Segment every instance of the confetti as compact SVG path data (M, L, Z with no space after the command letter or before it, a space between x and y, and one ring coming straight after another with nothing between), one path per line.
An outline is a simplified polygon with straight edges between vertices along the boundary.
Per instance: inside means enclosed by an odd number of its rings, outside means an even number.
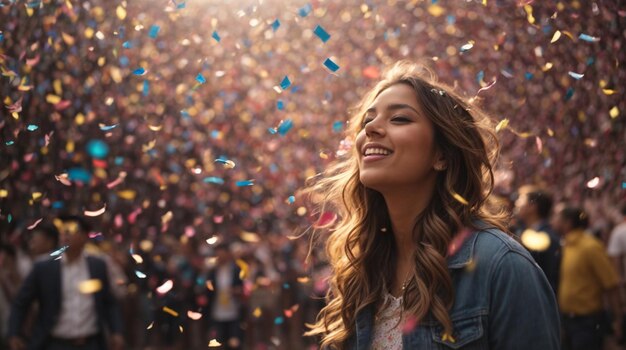
M215 41L219 43L221 40L221 39L217 31L213 31L212 35L211 36Z
M231 169L236 167L235 162L234 162L231 160L219 158L214 160L216 161L214 162L222 164L225 167L223 168Z
M136 270L135 269L135 274L138 278L143 279L147 277L147 275L140 271Z
M38 130L40 128L37 125L31 124L27 126L27 130L31 132Z
M311 13L312 9L312 5L309 3L307 3L307 4L298 10L298 14L302 17L306 17L307 16Z
M284 110L284 102L282 100L278 100L277 103L277 109L280 110Z
M205 241L210 245L214 245L213 244L217 243L217 242L219 238L217 236L213 236L209 238Z
M530 250L539 252L544 251L549 248L551 241L550 236L545 232L538 232L531 229L527 229L521 234L520 239L523 245Z
M600 183L600 178L598 177L594 177L594 178L588 181L587 183L587 187L591 189L596 188Z
M249 266L244 260L240 259L236 259L236 261L235 261L237 265L240 269L239 277L241 280L245 279L248 275L249 271Z
M211 339L208 344L208 347L220 347L222 344L215 339Z
M162 309L164 312L169 314L174 317L178 317L180 315L176 311L166 306L165 305Z
M27 230L32 230L37 227L37 226L41 221L42 223L43 218L39 218L41 219L36 220L34 223L27 227Z
M262 314L262 309L261 311L260 307L256 307L253 312L252 314L255 318L259 318Z
M288 131L293 127L293 121L290 119L286 119L288 120L281 121L281 122L277 128L277 132L282 136L285 136Z
M451 192L451 194L455 200L456 200L461 203L465 205L467 205L469 204L467 200L457 193L453 192Z
M102 215L106 210L106 203L102 208L94 211L89 211L85 210L84 213L85 216L92 217L96 217Z
M149 30L149 37L155 40L158 35L160 30L160 26L156 25L152 25Z
M615 106L611 108L609 112L610 117L613 119L617 118L619 116L620 112L619 108L616 106Z
M562 34L561 31L557 30L554 34L550 42L550 43L554 43L554 42L558 41Z
M131 254L131 255L133 259L138 264L144 263L143 262L143 257L142 259L141 255L137 254Z
M188 310L187 313L188 318L192 319L193 320L200 320L202 318L202 314L198 312L193 312L195 311Z
M569 70L568 75L577 80L582 79L580 78L584 77L584 74L580 74L575 72L570 71Z
M202 74L198 74L195 79L199 84L203 84L206 83L206 79Z
M280 88L283 90L286 90L292 84L288 76L285 76L281 82L280 84Z
M156 288L157 293L163 295L169 292L173 287L173 282L172 280L168 280L163 283L163 284Z
M334 62L334 61L329 58L328 58L323 62L324 66L332 72L335 72L341 68Z
M101 131L109 131L117 127L119 124L108 125L108 126L104 124L99 124L99 127Z
M204 183L211 183L223 185L225 182L222 178L216 177L210 176L212 177L205 177L203 180Z
M272 30L275 32L276 32L278 28L279 28L281 24L279 20L277 18L271 25Z
M134 75L141 76L146 74L146 72L145 68L141 67L138 68L134 70L133 70L132 74Z
M237 187L252 186L254 185L254 180L243 180L241 181L237 181L236 184Z
M80 293L85 294L93 294L99 292L102 288L102 281L99 279L91 279L80 282L78 286Z
M460 47L460 52L463 53L464 53L470 50L474 47L475 42L472 40L465 44Z
M598 37L594 37L587 34L581 33L578 38L584 41L589 42L596 42L600 41L600 38Z
M293 204L295 201L295 196L291 195L293 196L289 196L287 200L288 205L289 204Z
M331 36L330 35L322 26L318 25L317 25L314 30L314 34L324 43L325 43L329 40Z
M51 253L50 252L50 256L54 257L62 255L69 247L70 246L66 245Z

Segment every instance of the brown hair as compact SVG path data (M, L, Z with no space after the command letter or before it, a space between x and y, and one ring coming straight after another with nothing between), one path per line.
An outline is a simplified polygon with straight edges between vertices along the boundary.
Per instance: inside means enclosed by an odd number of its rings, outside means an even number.
M446 259L449 244L458 231L464 227L475 228L475 219L504 231L504 213L491 213L486 205L493 188L494 180L492 168L498 154L498 142L490 119L479 109L449 87L436 81L435 75L422 66L402 60L389 69L378 84L365 95L351 119L347 136L353 139L360 130L365 110L382 91L395 84L405 84L413 88L423 113L432 121L435 133L434 143L445 157L447 168L438 175L435 192L428 206L419 216L413 231L416 252L414 256L416 269L403 294L403 308L420 321L430 312L449 334L453 334L449 312L455 297ZM357 312L368 306L379 308L387 287L391 285L396 265L394 238L390 232L381 232L381 228L390 228L390 220L383 197L379 192L365 187L360 181L356 147L352 147L351 153L328 170L325 175L307 190L320 212L335 211L340 219L334 225L326 241L326 252L332 269L326 306L322 309L307 335L321 335L323 347L341 349L354 331Z

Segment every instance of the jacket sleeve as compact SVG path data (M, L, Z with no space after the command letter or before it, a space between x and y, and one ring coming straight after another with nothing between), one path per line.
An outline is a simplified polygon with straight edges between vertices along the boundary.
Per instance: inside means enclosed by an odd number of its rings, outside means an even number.
M524 350L528 349L541 350L552 350L560 349L560 325L558 309L554 293L545 276L537 265L533 262L531 257L515 251L508 251L495 261L491 275L489 326L489 340L491 349Z
M8 331L7 336L10 337L19 335L25 318L32 303L38 293L38 278L40 267L37 263L33 268L23 283L15 297L12 304L9 318Z

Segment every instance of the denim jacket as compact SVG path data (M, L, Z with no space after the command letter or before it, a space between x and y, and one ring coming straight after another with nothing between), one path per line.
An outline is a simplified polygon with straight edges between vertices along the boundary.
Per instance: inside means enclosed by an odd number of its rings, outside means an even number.
M560 325L557 305L553 291L544 274L527 251L511 237L496 229L485 229L473 233L464 241L458 251L447 259L455 293L454 305L449 312L453 326L452 338L443 336L443 327L429 314L410 332L403 335L403 349L434 350L454 349L475 350L491 349L496 350L551 350L560 348ZM347 343L347 350L369 350L372 339L374 323L374 309L370 306L357 313L355 331Z

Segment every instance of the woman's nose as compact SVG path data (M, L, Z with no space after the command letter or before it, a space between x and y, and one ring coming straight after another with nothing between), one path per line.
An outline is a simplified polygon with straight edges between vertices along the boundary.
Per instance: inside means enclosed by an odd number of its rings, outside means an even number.
M385 133L384 127L383 127L381 118L377 117L372 120L366 124L364 129L365 129L366 136L370 137L379 136L383 136Z

